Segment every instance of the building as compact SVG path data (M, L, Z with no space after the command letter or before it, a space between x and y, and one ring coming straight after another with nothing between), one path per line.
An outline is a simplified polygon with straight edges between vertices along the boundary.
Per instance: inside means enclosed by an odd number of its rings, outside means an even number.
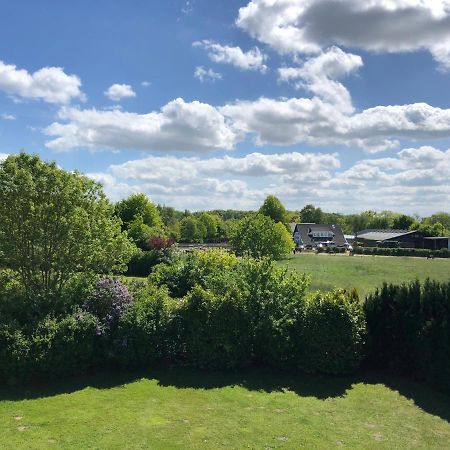
M332 225L309 223L299 223L290 228L293 230L293 238L297 246L313 247L319 244L329 244L343 247L348 245L341 228L339 225Z
M421 231L401 230L382 230L371 229L359 231L354 238L358 245L362 245L366 247L390 247L394 248L398 247L407 248L423 248L427 249L438 250L443 248L450 249L450 238L446 237L426 237Z

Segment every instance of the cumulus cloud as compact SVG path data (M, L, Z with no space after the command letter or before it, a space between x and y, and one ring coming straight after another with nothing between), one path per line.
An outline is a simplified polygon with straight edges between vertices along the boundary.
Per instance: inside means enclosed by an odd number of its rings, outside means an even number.
M390 106L379 106L351 114L346 114L331 104L315 97L311 99L303 98L281 99L277 100L264 98L254 101L240 101L223 107L219 110L225 115L233 119L235 126L246 132L255 134L257 145L273 144L280 145L291 145L301 143L316 145L330 145L337 144L358 147L373 152L396 148L399 144L398 139L417 140L450 138L450 110L433 107L424 103Z
M275 154L253 153L242 157L198 158L177 158L170 156L151 156L116 165L111 165L106 172L90 175L104 184L107 193L115 201L134 192L145 192L156 202L172 205L180 209L258 208L267 194L277 195L289 209L298 210L308 203L313 203L327 210L349 212L367 209L386 209L401 210L407 213L427 214L442 209L442 205L450 200L450 184L448 180L450 169L450 150L445 151L426 146L417 148L407 148L388 158L368 158L358 161L352 165L343 167L337 154L305 153L298 152Z
M308 90L320 98L329 103L333 104L344 112L349 113L353 112L352 100L349 92L344 85L336 80L348 75L358 70L364 64L360 56L344 52L337 47L332 47L318 56L309 59L300 67L279 68L279 81L294 82L296 88Z
M113 101L119 101L124 98L136 97L136 93L135 93L130 85L124 84L112 84L104 93L104 95Z
M14 65L5 63L0 60L0 90L15 98L38 100L42 100L49 103L62 104L66 104L76 98L84 100L85 96L81 91L81 80L75 75L67 75L61 67L45 67L38 70L33 73L30 73L24 69L19 69Z
M373 0L367 1L353 0L253 0L240 9L236 24L256 39L271 46L280 53L317 53L323 48L333 44L377 52L401 52L427 49L442 66L450 70L450 0Z
M151 112L147 114L141 114L126 112L120 110L106 111L94 109L62 108L59 113L59 121L53 123L44 130L46 134L55 138L46 143L47 148L62 151L80 147L86 147L92 149L115 149L170 150L204 152L220 149L232 149L237 141L239 136L221 113L215 107L196 101L189 103L179 98L168 103L158 112Z
M3 120L16 120L16 117L14 115L6 113L2 113L0 116Z
M194 41L193 46L202 48L206 50L209 58L214 62L219 63L230 64L243 70L258 70L262 72L266 72L267 66L263 63L267 59L267 55L263 54L257 46L246 52L245 52L239 47L225 46L210 40Z
M214 71L210 68L206 70L203 66L199 66L195 68L194 77L201 81L202 82L209 81L214 82L218 80L222 79L222 75L219 73Z

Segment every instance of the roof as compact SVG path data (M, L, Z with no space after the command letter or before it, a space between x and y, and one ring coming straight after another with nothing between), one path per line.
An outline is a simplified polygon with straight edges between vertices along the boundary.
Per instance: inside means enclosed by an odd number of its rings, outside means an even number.
M450 239L450 237L424 237L424 239L429 240L446 240Z
M312 244L314 242L327 241L331 240L337 245L345 245L347 242L339 225L334 225L306 223L296 224L295 232L296 230L300 235L301 240L304 245ZM330 234L330 236L313 236L313 233L319 233Z
M378 230L372 229L374 230L363 230L357 233L357 239L361 239L377 241L381 241L393 239L417 232L416 230Z

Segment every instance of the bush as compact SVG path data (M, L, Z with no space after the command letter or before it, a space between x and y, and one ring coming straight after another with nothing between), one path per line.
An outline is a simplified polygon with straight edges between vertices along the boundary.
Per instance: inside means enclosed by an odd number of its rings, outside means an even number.
M398 285L390 285L384 284L382 288L366 298L365 307L371 346L369 355L369 363L377 367L394 369L420 380L424 380L450 392L450 283L440 283L428 280L422 284L417 281L408 284Z
M141 277L145 277L149 275L157 264L161 263L160 254L156 251L151 250L149 251L143 251L141 250L134 255L129 262L128 267L126 274L129 276Z
M98 351L98 334L99 326L98 319L91 314L83 311L79 311L61 319L47 318L39 323L31 338L31 353L30 370L35 374L53 377L60 375L75 374L82 373L97 362L101 361L101 356Z
M450 258L450 250L446 249L436 250L409 248L391 248L369 247L355 247L352 253L359 254L367 255L388 256L399 256L422 257Z
M29 356L31 344L29 340L20 329L12 324L0 324L0 381L13 382L20 381L28 371L29 365Z
M98 319L99 323L98 333L105 336L112 328L116 326L119 320L129 306L131 305L133 298L126 285L117 280L106 278L102 278L97 281L97 285L83 305L83 310L92 314Z
M199 286L195 286L189 294L183 299L180 311L183 333L182 337L185 348L185 356L188 363L194 366L202 368L227 369L239 367L250 364L252 359L252 343L250 320L247 306L238 289L233 289L223 296L217 296L213 292L206 290Z
M142 366L178 354L174 346L176 340L171 333L171 323L175 306L174 301L170 299L167 290L150 286L144 286L137 292L133 303L119 320L118 327L113 339L113 352L115 360L126 366Z
M238 265L238 260L236 256L225 251L216 249L207 251L198 251L185 256L179 256L170 263L164 263L157 266L149 278L150 283L160 286L167 286L172 297L179 298L184 297L197 283L206 289L208 280L218 277L225 272L231 271Z
M350 373L358 368L364 356L364 346L366 339L366 326L364 312L359 302L358 296L355 291L336 290L328 293L317 292L308 299L303 313L293 328L295 344L295 353L296 365L306 372L314 373L318 372L330 374L339 374Z

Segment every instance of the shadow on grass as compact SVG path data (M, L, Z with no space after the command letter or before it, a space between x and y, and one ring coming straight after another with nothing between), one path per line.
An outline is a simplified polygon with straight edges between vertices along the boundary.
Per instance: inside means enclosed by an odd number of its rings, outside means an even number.
M170 366L171 367L158 368L135 371L103 371L92 375L67 378L63 380L49 380L44 382L29 384L18 387L0 387L0 400L16 401L49 397L61 394L69 394L88 387L98 389L109 389L144 379L149 380L156 380L159 385L165 387L174 387L180 389L215 389L225 387L241 386L249 390L268 392L282 392L286 390L291 391L302 397L313 397L319 399L342 397L351 389L353 385L362 383L367 385L382 384L414 402L419 407L426 412L440 417L450 423L450 396L443 394L428 387L389 373L379 372L365 372L350 376L335 376L309 375L296 372L287 372L264 368L254 368L234 372L218 371L203 371L184 367Z

